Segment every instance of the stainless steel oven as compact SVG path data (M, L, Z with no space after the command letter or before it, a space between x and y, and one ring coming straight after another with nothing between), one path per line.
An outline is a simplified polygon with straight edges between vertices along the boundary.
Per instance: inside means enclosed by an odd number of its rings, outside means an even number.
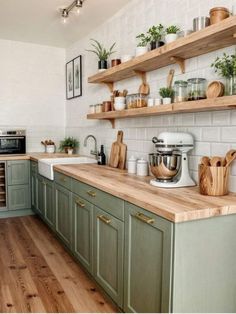
M26 131L24 130L5 130L7 131L0 130L0 155L7 154L25 154L26 152Z

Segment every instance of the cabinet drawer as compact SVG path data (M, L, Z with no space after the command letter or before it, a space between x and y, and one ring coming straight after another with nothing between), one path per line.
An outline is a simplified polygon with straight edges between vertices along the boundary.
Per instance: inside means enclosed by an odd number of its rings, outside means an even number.
M97 206L106 211L115 217L123 221L124 219L124 201L118 198L91 186L83 183L76 180L72 179L72 192L79 195L83 198L87 200Z
M60 185L64 187L69 190L71 190L71 185L72 179L69 177L63 174L56 172L55 173L55 182Z
M34 173L38 173L38 163L33 161L31 161L31 172Z

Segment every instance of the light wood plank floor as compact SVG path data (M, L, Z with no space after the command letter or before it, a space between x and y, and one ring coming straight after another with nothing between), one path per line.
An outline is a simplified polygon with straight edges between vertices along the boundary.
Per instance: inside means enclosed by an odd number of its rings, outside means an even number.
M60 312L64 313L73 312L117 312L117 309L100 293L95 284L66 251L42 221L34 215L28 217L4 219L0 220L0 312Z

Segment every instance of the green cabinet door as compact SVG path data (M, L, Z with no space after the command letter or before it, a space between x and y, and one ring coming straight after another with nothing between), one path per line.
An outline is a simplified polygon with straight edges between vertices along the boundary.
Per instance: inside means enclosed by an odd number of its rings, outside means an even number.
M110 215L106 212L94 206L94 276L97 281L103 288L107 293L115 302L118 306L123 307L123 263L124 229L124 223L116 218Z
M73 228L73 239L72 241L73 245L72 249L74 254L85 268L92 274L93 266L92 260L93 252L92 248L93 220L93 205L87 201L73 193L72 202Z
M56 220L55 229L58 235L62 240L67 247L71 247L72 231L72 217L71 196L71 192L68 190L57 184L55 184L55 206Z
M44 201L45 199L45 204L44 208L45 210L44 214L44 218L47 224L52 228L54 228L55 222L55 215L54 196L54 182L46 179L44 181L45 185L44 192L45 192L45 196Z
M7 169L8 185L24 185L29 184L30 163L28 160L27 160L17 160L13 161L7 161Z
M29 185L18 185L14 186L8 186L8 206L9 210L13 210L28 209L31 207L30 202L30 192Z
M31 175L31 195L32 209L37 212L38 204L38 179L37 174L32 172Z
M37 209L38 214L43 218L45 214L45 185L43 177L42 178L39 174L38 176L38 187L37 192L38 196Z
M131 204L126 203L125 218L125 279L124 308L125 312L150 313L170 312L171 294L171 278L172 256L172 242L173 224L166 220Z

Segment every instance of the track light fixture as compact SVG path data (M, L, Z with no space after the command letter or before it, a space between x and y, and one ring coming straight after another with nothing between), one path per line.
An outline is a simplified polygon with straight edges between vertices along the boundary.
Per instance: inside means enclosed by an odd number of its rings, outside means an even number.
M82 8L84 0L76 0L72 2L68 7L61 9L61 15L63 19L64 24L65 23L67 22L67 18L69 17L69 13L75 8L77 8L77 12L79 15L80 9L81 8Z

